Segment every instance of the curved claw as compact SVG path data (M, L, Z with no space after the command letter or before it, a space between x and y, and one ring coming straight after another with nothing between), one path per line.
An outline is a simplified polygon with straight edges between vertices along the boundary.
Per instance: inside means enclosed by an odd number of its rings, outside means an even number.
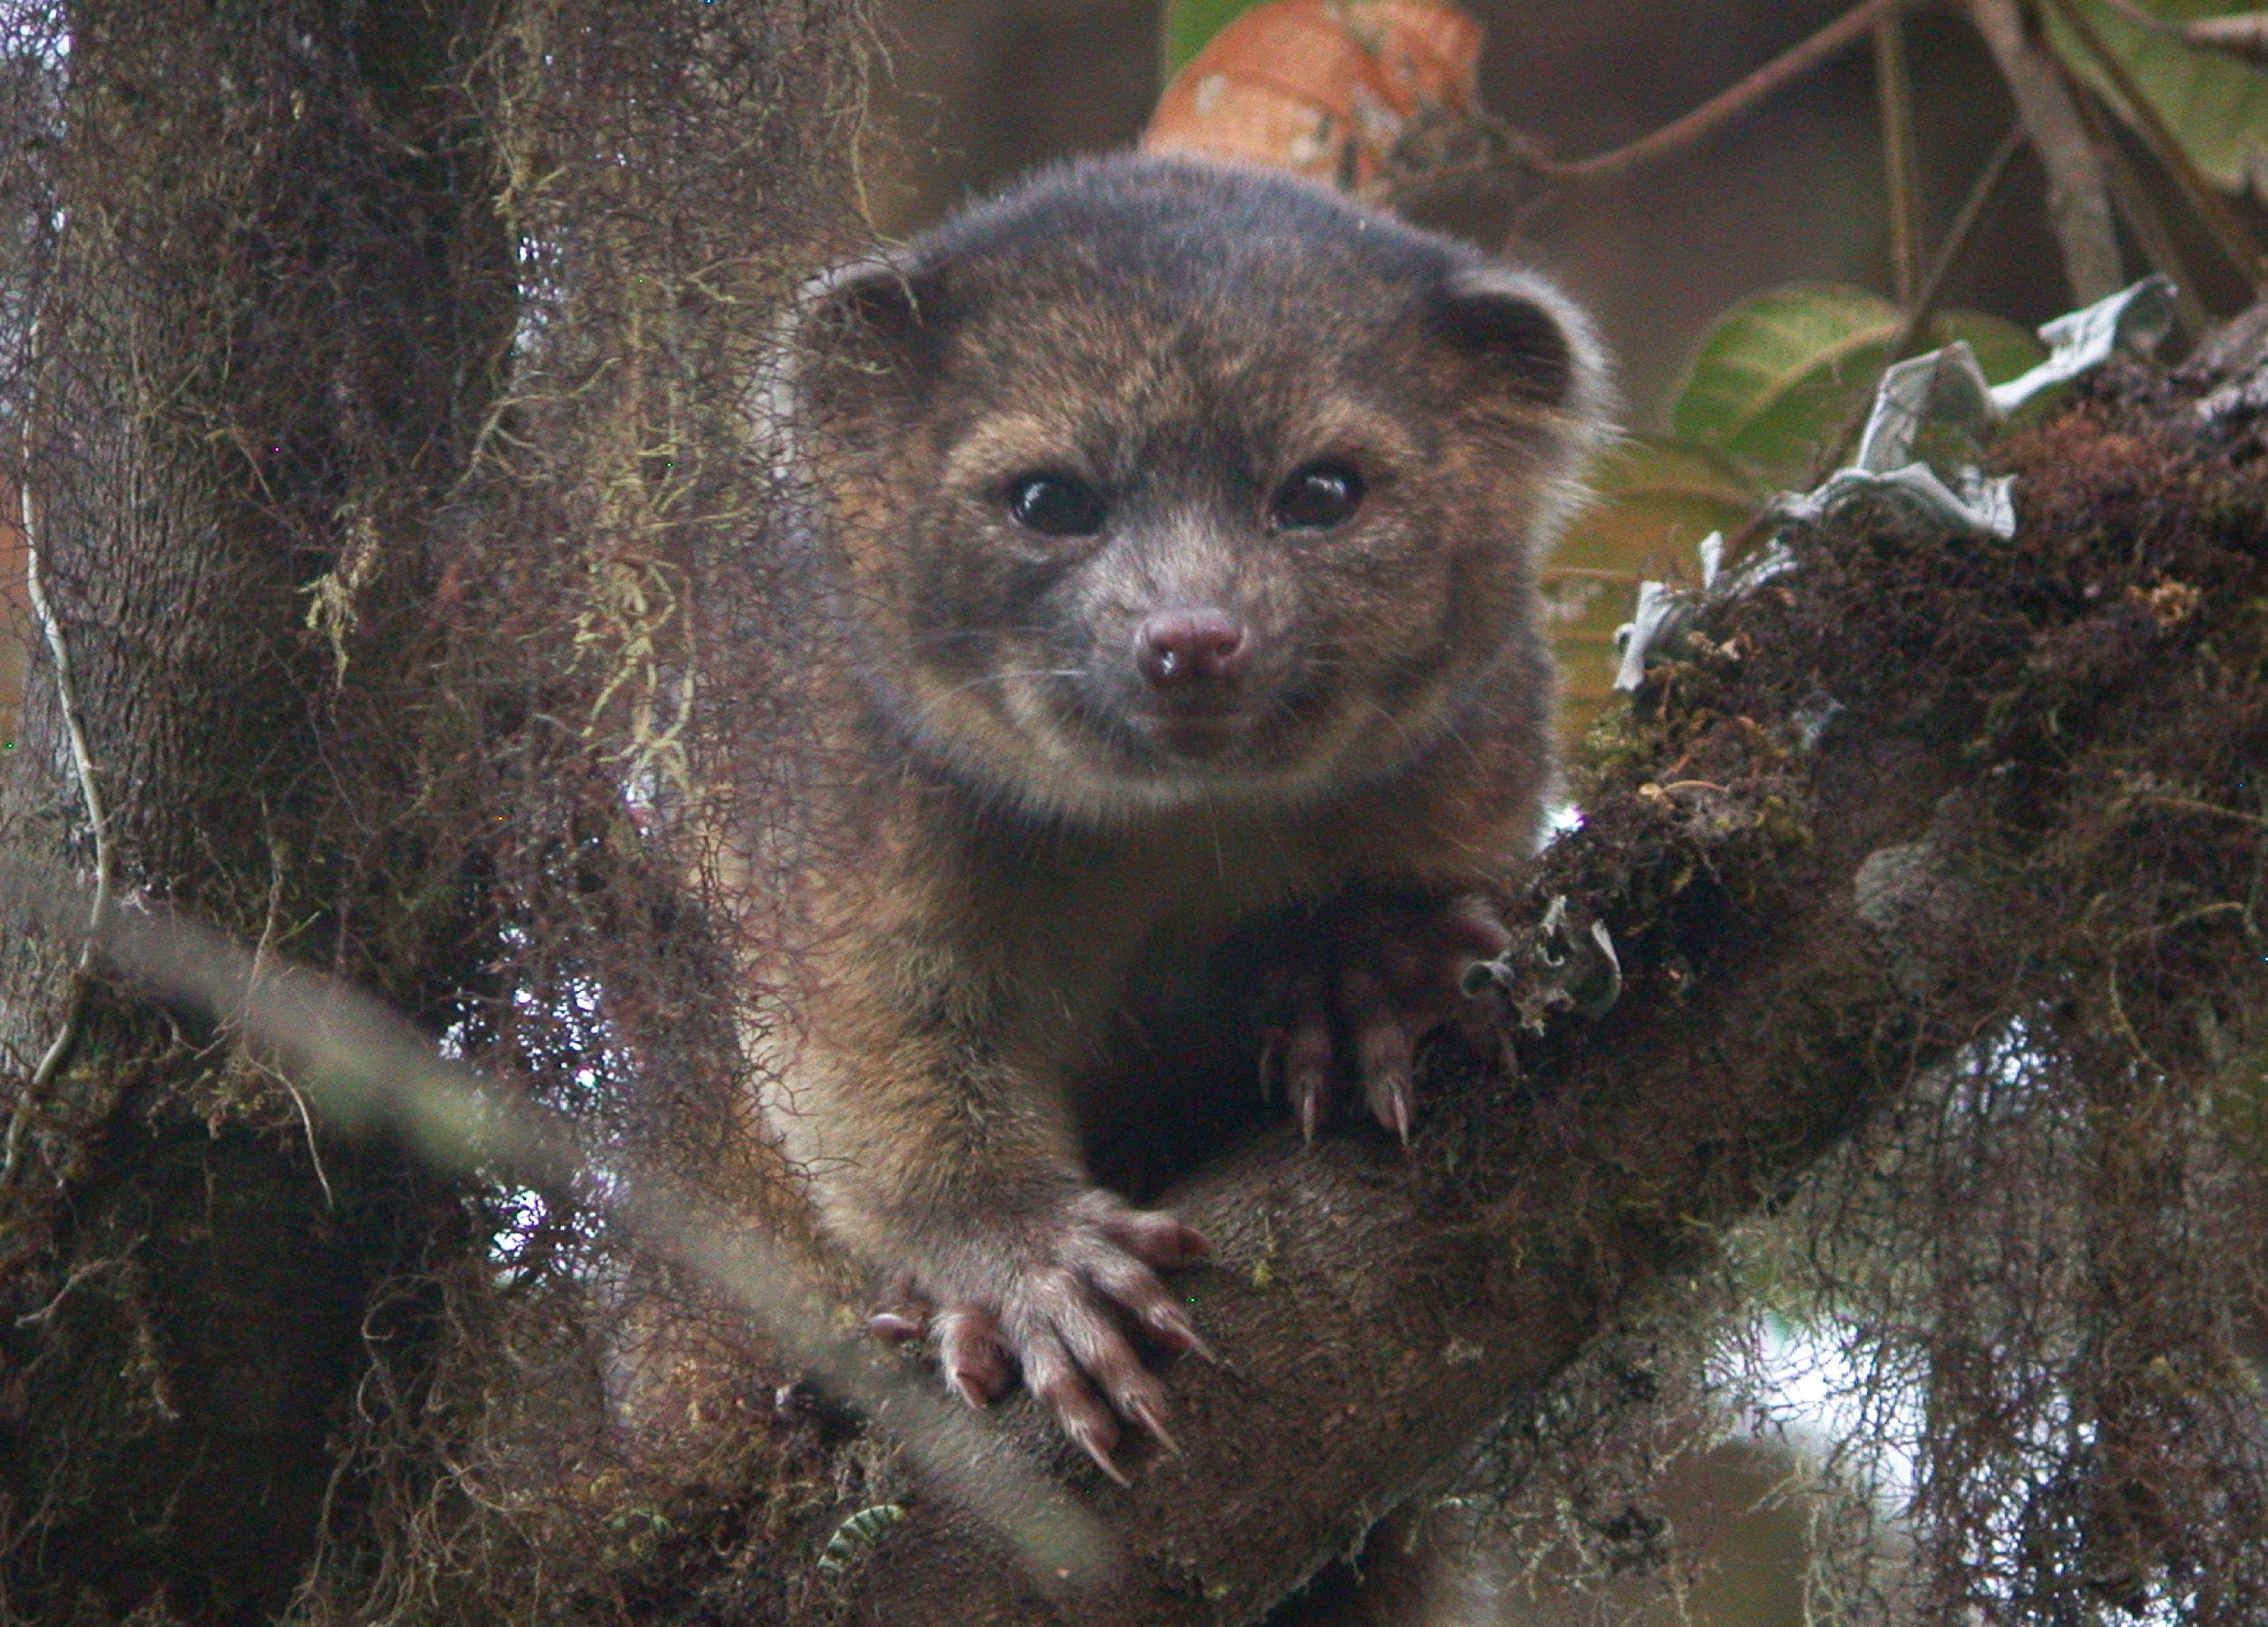
M1132 1403L1131 1418L1157 1439L1163 1449L1175 1457L1184 1456L1182 1450L1164 1422L1158 1407L1147 1402Z
M1181 1451L1166 1423L1167 1396L1140 1354L1142 1339L1168 1350L1194 1349L1208 1361L1216 1359L1156 1271L1201 1260L1211 1252L1208 1240L1168 1213L1136 1210L1097 1188L1071 1195L1050 1214L962 1244L960 1291L939 1293L934 1279L904 1285L902 1302L919 1308L879 1313L869 1324L888 1338L911 1338L925 1322L947 1386L970 1406L981 1408L1010 1388L1018 1367L1031 1394L1053 1412L1062 1428L1114 1483L1129 1484L1112 1455L1121 1440L1121 1420L1143 1429L1176 1455Z
M925 1329L921 1321L894 1312L879 1312L868 1318L866 1325L868 1332L892 1344L902 1344L922 1337Z
M1320 977L1303 978L1293 1019L1282 1048L1284 1077L1306 1142L1312 1142L1329 1101L1333 1067L1331 1028Z
M1118 1466L1112 1459L1106 1446L1092 1432L1082 1426L1067 1425L1066 1429L1070 1437L1111 1480L1123 1489L1132 1491L1132 1482Z
M1475 1001L1463 982L1471 965L1500 954L1511 938L1491 905L1480 897L1462 897L1427 906L1355 906L1327 926L1304 969L1269 973L1263 985L1267 1018L1261 1061L1264 1091L1280 1075L1304 1137L1312 1143L1341 1087L1358 1088L1373 1118L1409 1146L1415 1121L1414 1054L1419 1041L1440 1029L1452 1028L1484 1052L1496 1036L1492 1008Z
M1341 997L1354 1032L1356 1072L1373 1116L1408 1145L1413 1112L1412 1091L1413 1048L1411 1034L1378 977L1360 969L1348 971L1341 981Z

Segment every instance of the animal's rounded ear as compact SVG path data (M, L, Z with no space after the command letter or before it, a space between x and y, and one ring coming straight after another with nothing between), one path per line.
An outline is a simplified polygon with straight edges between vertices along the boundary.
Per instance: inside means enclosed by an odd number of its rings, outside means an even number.
M942 270L906 251L872 255L826 270L805 282L787 312L787 368L803 409L858 408L875 403L877 391L904 387L920 377L935 347L943 319L945 290Z
M1522 405L1592 418L1603 408L1606 387L1602 356L1588 319L1550 283L1529 271L1481 261L1452 270L1436 289L1430 314L1436 336L1473 366L1477 383Z
M942 292L935 269L908 252L874 254L834 267L807 279L796 301L807 343L825 344L828 339L881 340L886 343L908 343L933 325L937 313L930 308Z

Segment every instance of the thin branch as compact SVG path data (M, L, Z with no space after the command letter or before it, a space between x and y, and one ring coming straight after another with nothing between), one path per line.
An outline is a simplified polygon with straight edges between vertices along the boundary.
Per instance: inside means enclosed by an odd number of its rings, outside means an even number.
M2020 120L2006 132L1972 184L1886 350L1885 362L1892 365L1913 354L1935 314L1950 277L1974 239L2027 140ZM1815 481L1847 461L1860 440L1872 401L1843 426L1812 470ZM1737 555L1774 523L1766 510L1735 539L1727 555Z
M2149 193L2093 99L2067 71L2067 83L2105 161L2116 207L2154 269L2172 279L2181 325L2192 335L2202 334L2210 319L2195 290L2195 279Z
M1913 4L1913 0L1868 0L1678 120L1624 146L1581 161L1557 161L1538 153L1524 155L1524 161L1555 180L1596 180L1643 166L1683 150L1749 107L1797 79Z
M2268 818L2195 799L2159 795L2150 795L2134 799L2138 805L2194 813L2235 821L2256 828L2268 829Z
M1501 150L1476 160L1442 165L1397 181L1381 191L1379 201L1391 205L1414 189L1511 169L1553 181L1589 181L1608 179L1675 155L1767 96L1796 80L1864 35L1879 23L1908 9L1919 0L1865 0L1854 9L1673 122L1620 147L1585 159L1563 161L1549 154L1535 138L1484 116L1478 122Z
M0 851L0 922L80 943L82 963L97 954L121 975L236 1024L298 1073L325 1119L351 1132L383 1125L437 1172L519 1183L546 1193L563 1193L621 1228L641 1250L713 1288L773 1335L782 1357L874 1420L1043 1588L1062 1578L1094 1586L1121 1558L1109 1531L1031 1465L1004 1452L967 1411L916 1382L905 1365L877 1357L863 1335L843 1335L826 1288L777 1240L662 1166L617 1146L601 1151L564 1115L503 1090L437 1050L431 1036L344 983L283 964L261 973L245 949L181 917L86 907L85 894L62 874Z
M2157 35L2175 40L2194 49L2228 54L2255 66L2268 66L2268 10L2257 10L2226 15L2179 20L2156 15L2131 0L2102 0L2104 4L2127 22Z
M1901 20L1894 14L1877 22L1873 34L1875 74L1882 132L1889 218L1893 293L1901 308L1911 308L1920 282L1919 168L1915 145L1912 90Z
M2131 112L2135 127L2156 162L2166 171L2234 268L2256 289L2268 285L2268 259L2238 218L2198 169L2183 144L2165 123L2155 103L2139 90L2120 58L2109 49L2082 9L2071 0L2048 0L2102 68L2116 95Z
M1885 359L1893 363L1909 356L1935 314L1950 278L1975 238L2025 144L2026 133L2020 121L2005 132L1974 181L1922 279Z
M2225 53L2256 67L2268 67L2268 11L2256 11L2226 16L2200 18L2185 25L2181 31L2185 43L2195 48Z
M275 939L276 928L281 915L287 863L282 845L274 833L266 798L261 799L263 826L268 828L270 865L269 888L260 932L252 948L246 975L248 986L258 987ZM324 1165L313 1115L306 1098L286 1071L257 1063L252 1064L288 1092L298 1112L313 1171L324 1194L326 1210L336 1211L336 1196Z
M18 1316L15 1325L20 1328L34 1327L51 1321L68 1298L84 1282L102 1272L128 1264L124 1254L93 1259L74 1268L56 1292L38 1309Z
M72 658L63 627L46 591L44 554L34 506L32 451L36 412L28 405L23 418L19 511L29 600L51 655L57 703L94 850L94 885L90 906L90 926L103 918L111 907L115 870L109 820L83 726ZM79 1037L93 979L97 950L91 936L83 945L73 967L64 1014L52 1042L29 1077L9 1119L0 1164L0 1189L13 1181L21 1153L24 1130L38 1101L59 1073ZM41 320L34 319L27 339L35 368Z
M2116 241L2105 167L2062 81L2053 56L2030 30L2019 0L1970 0L1969 16L1987 44L2016 103L2028 135L2049 178L2049 215L2061 245L2068 280L2077 304L2087 304L2115 292L2126 279Z

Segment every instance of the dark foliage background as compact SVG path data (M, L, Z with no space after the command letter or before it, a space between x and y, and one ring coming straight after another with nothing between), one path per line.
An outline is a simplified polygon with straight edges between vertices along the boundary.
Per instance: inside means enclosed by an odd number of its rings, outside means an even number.
M1606 328L1639 427L1653 424L1703 328L1745 293L1804 278L1889 287L1889 234L1872 67L1864 47L1846 52L1694 149L1626 179L1565 191L1521 222L1516 246L1579 289ZM1126 144L1139 133L1159 90L1154 0L884 0L875 15L884 54L874 76L876 119L891 136L868 180L878 224L894 234L914 230L956 202L1054 156ZM1480 82L1481 103L1569 158L1605 151L1665 124L1849 9L1834 0L1730 0L1700 7L1673 0L1605 0L1576 6L1539 0L1470 0L1465 8L1487 27ZM1972 32L1950 8L1925 7L1906 23L1912 72L1928 96L1920 123L1927 240L1938 240L1972 177L2015 113ZM1945 303L2038 323L2068 308L2039 207L2043 182L2027 160L1993 219L1990 250L1960 266Z

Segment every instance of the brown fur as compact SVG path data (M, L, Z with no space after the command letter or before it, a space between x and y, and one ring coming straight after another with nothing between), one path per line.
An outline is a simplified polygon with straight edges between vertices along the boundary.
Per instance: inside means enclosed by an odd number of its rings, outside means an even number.
M1159 1079L1159 1057L1184 1057L1176 1016L1235 1008L1265 967L1311 965L1331 923L1381 907L1410 916L1504 887L1533 846L1547 770L1551 680L1536 626L1532 560L1564 511L1601 412L1599 369L1582 320L1545 284L1292 181L1182 162L1116 158L1051 172L886 260L847 269L814 289L791 344L796 461L815 492L813 657L822 759L792 885L809 995L794 1030L764 1038L780 1087L766 1105L839 1239L938 1307L948 1373L975 1400L1000 1389L1012 1357L1105 1465L1118 1415L1153 1424L1162 1399L1126 1342L1122 1316L1169 1346L1190 1337L1147 1269L1187 1259L1201 1242L1094 1191L1089 1170L1113 1131L1189 1103L1188 1070ZM1132 658L1158 612L1216 606L1248 633L1217 738L1181 746ZM1033 473L1075 476L1106 497L1108 519L1091 536L1039 535L1016 522L1003 495ZM1270 495L1319 459L1355 468L1364 485L1353 519L1322 530L1284 527Z

